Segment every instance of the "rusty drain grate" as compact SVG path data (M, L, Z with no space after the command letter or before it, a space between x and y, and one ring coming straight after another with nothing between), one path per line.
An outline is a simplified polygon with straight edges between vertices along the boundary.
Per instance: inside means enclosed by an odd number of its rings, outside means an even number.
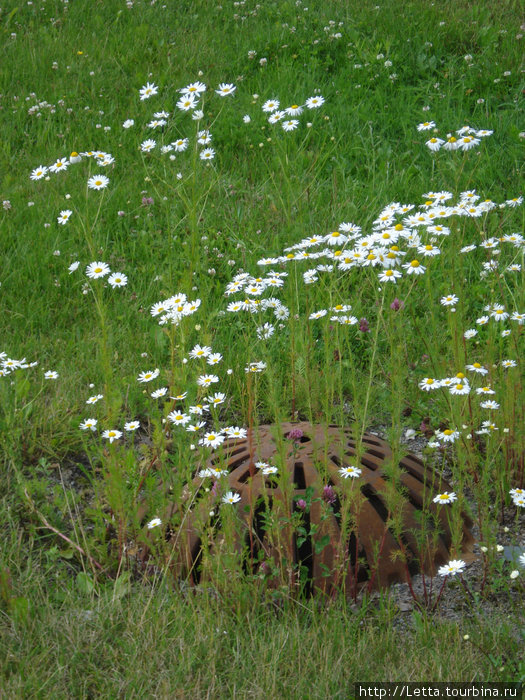
M262 561L281 562L285 559L307 572L305 590L309 593L317 591L329 592L344 585L348 592L368 584L372 589L407 580L407 571L412 575L420 571L434 575L439 567L451 559L452 536L449 519L451 510L431 502L435 495L453 489L414 455L408 455L399 460L401 488L397 488L396 508L403 525L394 532L389 513L387 493L392 494L393 483L387 467L393 453L386 441L366 432L362 440L361 456L357 459L357 440L351 430L304 423L284 423L279 426L263 425L253 432L251 456L249 439L229 440L208 460L207 468L219 467L228 471L228 488L241 495L236 506L246 528L244 542L238 541L238 549L251 547L252 567L260 567ZM212 501L205 497L185 515L181 533L171 536L174 545L173 562L180 574L199 582L204 532L210 530ZM342 534L341 525L345 498L340 468L349 464L361 467L362 473L351 485L361 493L352 502L352 527ZM295 515L307 536L299 537L297 530L281 517L280 535L277 539L265 529L269 514L276 511ZM473 538L470 532L471 521L463 513L461 546L463 559L472 559ZM253 465L259 460L278 466L280 477L264 474ZM311 502L310 508L299 508L298 499L309 497ZM166 517L171 517L179 508L174 503ZM209 554L213 556L214 543L207 543ZM202 483L201 478L193 480L194 488Z

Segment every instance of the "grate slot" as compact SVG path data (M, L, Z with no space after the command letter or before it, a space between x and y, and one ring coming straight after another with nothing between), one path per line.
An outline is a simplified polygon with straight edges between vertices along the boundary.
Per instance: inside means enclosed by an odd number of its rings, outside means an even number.
M301 490L306 489L306 482L303 464L302 462L295 462L294 467L293 477L293 481L297 489Z
M241 483L246 483L250 477L250 471L248 468L242 475L237 478L237 481Z

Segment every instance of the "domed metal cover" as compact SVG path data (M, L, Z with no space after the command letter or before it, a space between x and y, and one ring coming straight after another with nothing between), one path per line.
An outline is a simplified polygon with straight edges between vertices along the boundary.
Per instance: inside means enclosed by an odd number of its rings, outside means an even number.
M419 570L434 575L439 567L451 559L452 536L450 526L451 506L435 505L432 498L452 488L413 454L399 460L400 469L392 468L392 451L385 441L369 433L364 434L359 458L356 437L350 429L304 423L259 426L250 438L225 441L208 461L207 468L227 469L228 488L241 496L234 506L245 526L244 540L237 538L238 553L243 549L252 572L267 572L271 584L271 571L288 569L290 584L299 585L299 573L304 591L331 593L336 587L352 594L365 585L371 590L404 581ZM205 530L210 533L210 511L218 502L213 488L185 513L180 530L172 535L174 563L179 574L189 576L194 582L199 580ZM462 558L471 560L473 540L468 518L462 515ZM357 478L344 479L339 471L350 464L362 470ZM263 470L255 466L258 461L278 467L279 476L263 474ZM206 545L210 557L222 544L215 541ZM193 488L204 488L203 478L195 478ZM173 515L179 509L175 503L166 517Z

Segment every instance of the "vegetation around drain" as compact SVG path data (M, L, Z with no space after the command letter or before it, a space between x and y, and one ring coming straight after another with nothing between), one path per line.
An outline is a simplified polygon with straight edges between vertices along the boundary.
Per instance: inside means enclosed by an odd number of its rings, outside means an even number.
M360 443L352 431L306 423L259 426L250 437L224 442L220 457L214 456L193 480L194 502L180 517L180 529L168 539L174 572L195 584L202 583L215 569L214 558L221 562L224 529L234 524L217 505L219 482L226 482L221 488L229 494L236 514L236 532L231 543L245 574L262 575L270 588L289 584L291 592L334 594L341 590L354 598L363 587L368 591L406 581L418 572L431 577L451 559L473 560L473 539L470 531L471 519L463 513L456 533L443 505L435 502L436 494L451 492L452 488L414 455L403 456L396 462L388 443L367 433ZM172 518L178 509L176 502L170 512ZM146 562L148 555L147 548L141 553Z

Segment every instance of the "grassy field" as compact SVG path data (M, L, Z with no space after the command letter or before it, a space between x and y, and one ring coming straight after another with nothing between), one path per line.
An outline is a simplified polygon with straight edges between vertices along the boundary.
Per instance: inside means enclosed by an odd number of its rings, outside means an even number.
M0 697L311 698L353 696L353 681L420 680L525 680L523 596L525 591L523 326L525 322L523 179L523 18L520 3L452 2L380 2L175 2L45 0L1 7L1 44L0 253ZM356 536L363 432L374 429L392 445L384 503L387 530L403 550L402 457L413 448L449 482L446 494L431 488L421 518L451 526L451 569L431 595L418 598L405 616L387 592L309 597L308 567L246 544L243 517L254 512L220 474L234 437L257 435L258 426L285 421L356 427L357 453L329 482L326 463L319 457L317 487L294 500L284 452L299 448L281 439L274 463L259 467L289 499L281 511L262 494L267 541L280 546L287 531L317 554L336 542L304 527L315 511L331 518L336 497L342 542ZM461 513L468 513L476 528L477 577L462 568ZM179 561L172 543L183 539L187 520L200 530L200 551L189 568ZM214 455L220 471L204 473Z

